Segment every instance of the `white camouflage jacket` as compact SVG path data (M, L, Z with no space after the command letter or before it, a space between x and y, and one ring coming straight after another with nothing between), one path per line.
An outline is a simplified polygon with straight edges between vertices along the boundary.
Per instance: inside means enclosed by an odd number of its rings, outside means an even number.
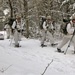
M19 24L18 21L17 20L13 22L12 29L15 29L15 25L18 30L23 30L24 26L25 23L21 20L21 22Z
M73 34L75 27L73 26L75 26L72 22L71 20L70 22L67 26L67 30L68 34L71 34L69 35Z
M43 24L43 29L47 31L47 26L48 28L48 29L52 29L53 31L54 27L52 23L48 24L46 24L46 20Z

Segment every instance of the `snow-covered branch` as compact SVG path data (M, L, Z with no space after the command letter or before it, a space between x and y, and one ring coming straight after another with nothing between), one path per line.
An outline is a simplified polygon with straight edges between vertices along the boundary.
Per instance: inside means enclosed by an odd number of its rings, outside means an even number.
M73 11L75 8L75 2L73 5Z
M60 8L65 4L69 2L69 0L64 0L61 5Z

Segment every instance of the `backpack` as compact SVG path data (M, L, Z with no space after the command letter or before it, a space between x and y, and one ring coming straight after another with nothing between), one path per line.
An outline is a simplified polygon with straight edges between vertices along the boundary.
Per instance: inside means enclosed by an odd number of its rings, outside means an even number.
M67 33L67 26L69 22L70 24L70 20L63 19L64 25L63 27L62 25L62 30L63 34L67 35L68 31Z
M10 18L8 23L10 26L11 27L13 23L15 20L16 19Z
M46 18L44 17L42 17L40 23L40 29L43 29L43 24L46 20Z
M67 35L68 31L67 33L67 22L62 29L63 34Z
M12 26L13 22L17 19L10 18L8 22L8 26L9 25L11 29L11 33L15 32L14 31L12 28Z

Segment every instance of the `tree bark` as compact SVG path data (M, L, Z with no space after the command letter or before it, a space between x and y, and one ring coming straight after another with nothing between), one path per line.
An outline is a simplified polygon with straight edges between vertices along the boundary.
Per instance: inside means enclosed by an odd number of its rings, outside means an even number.
M12 5L11 0L8 0L10 9L10 17L13 18L13 9Z
M29 35L29 30L28 17L28 4L26 0L22 0L24 1L24 17L26 21L26 32L27 32L26 36L28 39Z

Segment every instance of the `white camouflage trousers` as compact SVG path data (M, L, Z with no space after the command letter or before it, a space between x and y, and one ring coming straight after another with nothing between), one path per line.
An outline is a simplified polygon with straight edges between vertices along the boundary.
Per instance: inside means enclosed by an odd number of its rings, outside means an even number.
M8 40L10 38L11 30L12 29L6 29L7 37Z
M41 33L42 39L41 40L41 44L45 44L44 43L47 37L48 40L49 39L51 44L55 43L54 42L54 39L52 35L49 31L42 30Z
M64 35L64 36L61 43L59 44L57 48L61 49L64 45L68 43L72 37L72 35ZM71 42L73 42L74 50L75 52L75 36L74 36Z
M14 36L15 45L18 45L21 40L21 33L20 33L16 30L15 29Z

